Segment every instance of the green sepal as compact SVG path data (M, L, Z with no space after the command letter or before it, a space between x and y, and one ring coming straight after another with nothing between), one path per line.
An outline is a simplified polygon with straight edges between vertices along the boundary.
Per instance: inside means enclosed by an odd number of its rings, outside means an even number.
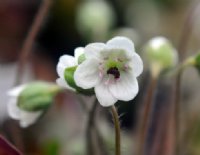
M28 84L20 94L18 98L18 100L17 104L19 108L24 110L27 111L35 111L44 110L46 109L52 104L54 96L62 89L56 85L51 83L45 82L35 82Z
M90 95L94 94L94 89L82 89L82 88L77 86L74 80L74 73L76 70L77 66L73 66L73 67L66 68L64 74L65 79L69 86L73 88L79 93L86 95Z
M80 64L86 60L85 54L84 53L82 54L78 57L78 64Z

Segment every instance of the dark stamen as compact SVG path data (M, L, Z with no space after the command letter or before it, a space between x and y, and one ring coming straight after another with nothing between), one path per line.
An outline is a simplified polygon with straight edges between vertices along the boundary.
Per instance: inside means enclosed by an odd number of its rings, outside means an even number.
M113 75L115 79L121 78L120 77L120 73L117 67L113 67L107 70L107 74L109 74Z

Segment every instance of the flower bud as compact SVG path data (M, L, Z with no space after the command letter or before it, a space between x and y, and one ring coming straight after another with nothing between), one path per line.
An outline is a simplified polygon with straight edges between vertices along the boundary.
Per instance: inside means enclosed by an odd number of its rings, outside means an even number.
M105 39L106 36L109 29L113 26L115 19L114 12L112 8L109 4L104 1L86 1L88 2L84 2L80 5L78 10L76 20L77 18L77 28L79 31L83 36L84 37L89 40L91 39L94 40L100 40Z
M11 89L8 93L7 92L9 98L7 103L8 113L11 118L19 121L21 127L25 128L35 123L38 119L51 104L53 102L53 98L61 89L60 87L52 83L37 81L38 82L34 82L27 84L21 85Z
M146 45L144 49L144 56L146 59L147 63L149 63L151 70L153 76L158 76L161 71L167 69L168 69L176 65L178 60L177 53L176 49L173 46L170 41L163 37L157 37L152 39L146 44Z
M21 109L22 109L26 111L33 111L44 110L50 106L50 105L53 101L54 96L60 91L60 87L52 83L44 82L32 82L34 83L27 84L20 94L19 94L17 106Z

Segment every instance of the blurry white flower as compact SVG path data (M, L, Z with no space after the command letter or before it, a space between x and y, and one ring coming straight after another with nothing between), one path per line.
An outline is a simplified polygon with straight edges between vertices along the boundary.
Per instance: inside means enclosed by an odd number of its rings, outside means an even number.
M80 47L75 49L75 57L68 55L64 55L60 57L57 67L57 72L59 76L59 77L56 81L59 86L66 88L70 90L75 91L75 89L69 85L65 79L65 70L68 68L72 67L77 66L79 61L79 57L84 53L84 48Z
M86 60L78 66L74 74L74 79L77 85L78 86L84 89L94 88L98 100L102 106L110 106L114 104L117 100L128 101L133 99L137 94L139 89L138 87L138 83L136 78L142 73L143 69L143 63L139 55L135 51L133 42L129 39L125 37L115 37L107 42L106 44L102 43L92 43L86 46L84 51Z
M178 55L176 50L172 44L167 38L160 36L153 38L145 45L144 50L144 56L146 59L151 71L152 75L152 76L157 77L160 73L161 71L174 67L178 62Z
M107 35L108 32L115 22L115 13L111 5L106 1L102 0L95 1L91 0L93 1L84 1L84 2L80 4L79 8L77 9L76 20L77 28L78 30L85 39L90 40L104 40Z
M13 87L13 83L15 83L17 67L17 64L15 63L0 63L0 97L0 124L6 120L7 119L8 119L7 104L4 104L8 102L8 100L7 91L11 89ZM22 79L21 79L23 83L26 83L32 79L33 79L33 76L30 64L27 64L25 67L24 74L22 75Z
M29 127L27 126L31 125L41 116L42 112L43 111L39 111L33 112L25 111L21 109L17 106L18 102L18 98L22 91L25 89L26 85L22 85L17 87L16 87L11 90L8 93L9 98L10 96L8 103L8 112L9 116L13 119L21 121L20 122L20 126L26 128L24 127Z
M9 98L7 106L9 115L12 119L19 120L21 128L22 127L27 127L31 125L37 121L37 120L46 109L52 104L54 96L62 89L53 83L37 81L35 82L34 82L16 87L8 91L8 96Z

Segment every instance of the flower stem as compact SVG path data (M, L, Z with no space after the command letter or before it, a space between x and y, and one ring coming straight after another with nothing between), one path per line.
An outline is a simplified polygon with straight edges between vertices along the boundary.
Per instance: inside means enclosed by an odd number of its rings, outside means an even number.
M140 130L139 144L139 148L138 152L139 151L138 155L142 155L144 154L145 142L145 141L147 138L148 127L150 123L150 118L151 120L150 115L152 110L153 104L153 96L155 91L157 80L157 78L156 77L152 77L150 83L149 87L147 91L147 95L144 102L144 108L143 115L144 113L141 123L140 128L139 132Z
M94 133L95 129L94 131L95 125L95 115L98 105L96 98L91 109L89 112L88 117L88 119L86 131L86 139L87 151L87 155L94 155L96 152L94 148L94 142L93 137L95 136L93 136L95 132Z
M180 153L180 149L179 142L180 138L179 136L180 126L180 122L181 108L180 101L181 101L180 97L181 91L181 78L183 71L185 67L182 67L185 65L183 65L178 69L177 74L175 81L175 93L174 104L175 108L174 113L175 120L174 124L175 130L175 145L176 145L175 149L176 155L179 155Z
M175 107L174 112L175 122L174 120L175 134L175 145L176 145L175 149L176 155L179 155L180 153L180 143L179 145L180 139L179 135L180 129L180 124L181 108L181 78L182 74L185 69L186 68L190 66L193 66L194 62L192 58L189 58L185 60L179 67L177 71L177 74L175 80L175 90L174 105Z
M121 155L121 144L120 139L121 141L120 132L120 124L118 116L118 113L116 107L113 105L111 108L113 118L114 122L115 130L115 143L116 151L115 155Z
M52 1L53 0L43 0L41 5L34 19L33 24L32 24L29 32L23 44L19 58L19 62L17 72L15 83L15 85L17 85L21 83L21 76L22 76L24 71L24 67L30 54L33 44L41 27L44 22L44 20L47 15L51 5Z

